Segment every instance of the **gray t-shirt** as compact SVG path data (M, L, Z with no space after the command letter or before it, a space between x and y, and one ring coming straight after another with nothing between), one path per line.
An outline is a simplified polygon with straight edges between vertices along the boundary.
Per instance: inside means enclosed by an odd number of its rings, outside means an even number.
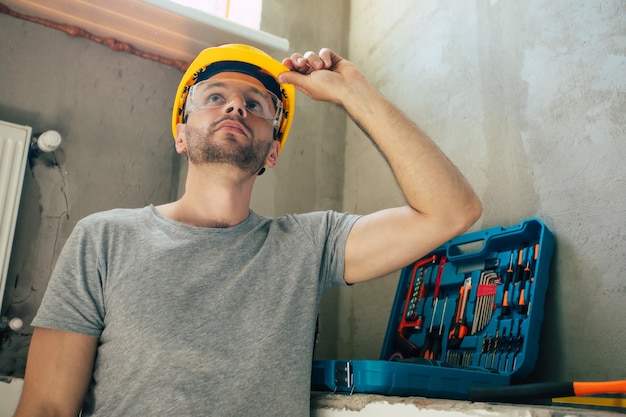
M251 212L249 218L235 227L218 229L187 226L162 217L152 205L141 209L120 209L94 214L80 221L64 247L33 325L70 331L100 337L93 378L85 400L83 416L244 416L304 416L309 414L311 362L317 309L323 293L332 286L343 284L344 252L347 235L358 216L327 211L270 219Z

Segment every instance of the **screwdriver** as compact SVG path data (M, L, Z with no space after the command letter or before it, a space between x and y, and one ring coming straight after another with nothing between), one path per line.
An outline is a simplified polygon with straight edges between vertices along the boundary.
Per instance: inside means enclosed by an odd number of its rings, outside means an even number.
M540 249L539 243L537 243L536 242L534 251L533 268L532 275L528 284L526 293L531 294L530 290L531 286L535 279L536 269L537 260L539 252L539 247ZM531 302L530 297L529 295L528 307L526 310L526 314L530 314L530 310Z
M518 312L521 314L526 314L528 310L525 298L525 288L526 282L530 280L531 276L530 261L529 259L525 268L524 268L522 277L520 283L520 293L518 303ZM532 248L531 253L530 259L532 256Z
M519 300L519 295L518 286L522 278L523 272L524 246L521 247L518 253L517 267L515 271L515 277L512 289L511 298L512 304Z
M465 314L468 296L471 289L471 277L467 277L464 281L464 284L460 290L458 306L453 327L448 336L448 349L459 349L462 339L464 338L468 331Z
M444 326L443 324L447 303L449 298L446 296L443 307L438 332L436 335L432 328L433 326L433 322L431 319L431 324L423 350L424 354L423 357L429 359L433 360L437 360L441 358L442 344L442 339ZM435 312L434 310L433 315L434 319Z
M513 270L513 262L514 252L512 251L511 253L509 267L507 271L505 276L504 291L502 303L502 315L510 315L510 309L508 300L509 296L509 286L512 280L514 271Z

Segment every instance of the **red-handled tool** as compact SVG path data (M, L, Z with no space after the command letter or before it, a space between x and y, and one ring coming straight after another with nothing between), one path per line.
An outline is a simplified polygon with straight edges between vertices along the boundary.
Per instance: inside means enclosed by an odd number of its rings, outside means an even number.
M526 286L526 289L524 297L528 299L528 301L525 300L525 304L527 304L527 307L525 309L526 314L530 314L531 300L530 293L531 295L531 285L534 283L536 271L537 260L540 248L539 243L536 243L534 249L534 257L532 271L532 275L529 280Z

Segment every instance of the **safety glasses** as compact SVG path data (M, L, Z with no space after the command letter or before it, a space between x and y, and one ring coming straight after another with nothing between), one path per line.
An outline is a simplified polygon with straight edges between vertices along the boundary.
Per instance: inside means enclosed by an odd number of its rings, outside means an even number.
M276 128L279 124L283 109L281 100L272 92L244 82L233 80L217 80L213 81L210 79L198 83L190 87L186 102L185 112L188 114L194 112L206 109L210 109L221 108L227 105L236 105L243 106L247 113L268 121Z

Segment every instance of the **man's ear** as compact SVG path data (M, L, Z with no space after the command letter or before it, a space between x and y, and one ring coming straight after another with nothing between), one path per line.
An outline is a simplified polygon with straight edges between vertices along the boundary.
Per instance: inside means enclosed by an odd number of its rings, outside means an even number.
M176 134L175 145L176 151L180 154L187 152L186 137L186 128L185 130L186 125L182 123L178 123L176 126Z
M265 162L265 166L272 168L277 164L278 157L279 153L280 142L278 140L274 140L266 158Z

